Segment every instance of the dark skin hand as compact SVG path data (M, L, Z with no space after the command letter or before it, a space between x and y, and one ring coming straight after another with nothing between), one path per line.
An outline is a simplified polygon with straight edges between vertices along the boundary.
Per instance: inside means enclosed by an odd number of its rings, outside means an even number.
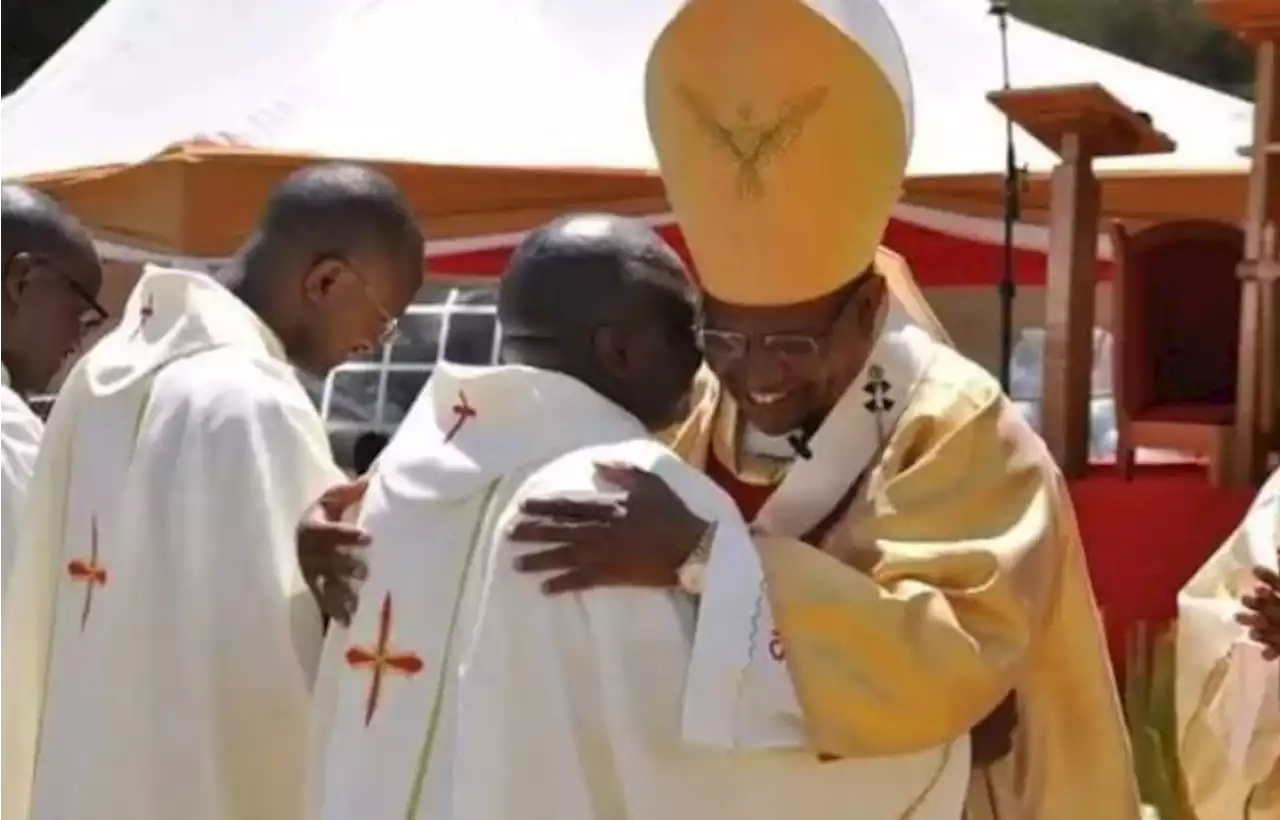
M363 498L367 483L364 479L330 488L305 512L296 529L295 536L299 567L324 616L348 626L356 608L357 596L351 582L367 578L367 565L361 556L354 554L368 545L369 537L363 530L341 521L346 510Z
M1242 596L1241 603L1245 610L1236 616L1237 622L1249 627L1250 638L1264 646L1264 657L1270 660L1280 659L1280 575L1266 567L1256 567L1253 572L1259 583L1252 594Z
M510 534L511 541L560 545L519 556L514 563L519 572L556 573L542 583L546 594L555 594L606 586L670 588L677 586L677 571L699 545L708 523L694 515L660 477L641 469L623 465L597 465L597 476L627 493L622 500L530 499L522 504L520 516ZM1018 717L1016 694L1011 693L971 731L973 766L989 766L1011 753Z
M510 541L559 545L517 557L514 567L521 572L555 573L543 582L544 592L555 594L611 586L671 588L677 586L677 572L701 541L709 523L693 514L660 477L641 469L625 465L597 464L596 470L598 478L626 492L622 500L527 499L521 506L522 515L509 532Z

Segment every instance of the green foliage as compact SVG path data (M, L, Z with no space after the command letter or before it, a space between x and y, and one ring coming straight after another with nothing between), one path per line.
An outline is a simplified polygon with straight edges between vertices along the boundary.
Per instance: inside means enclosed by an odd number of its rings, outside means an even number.
M1010 7L1014 15L1026 21L1152 67L1244 97L1252 94L1253 72L1251 49L1207 18L1195 0L1011 0Z
M1192 816L1186 808L1178 762L1175 699L1175 655L1176 637L1173 627L1157 630L1140 622L1134 629L1128 642L1124 693L1123 699L1138 783L1143 800L1161 820L1191 820Z

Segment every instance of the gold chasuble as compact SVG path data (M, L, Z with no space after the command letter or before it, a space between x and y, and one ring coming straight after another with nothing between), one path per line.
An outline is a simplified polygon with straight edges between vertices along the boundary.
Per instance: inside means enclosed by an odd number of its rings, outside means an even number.
M889 292L868 362L809 442L810 457L796 460L744 424L710 373L700 379L695 411L668 439L679 453L721 483L752 521L774 625L769 650L786 661L813 751L831 757L864 759L922 749L963 737L1014 692L1019 716L1011 755L972 774L967 817L1005 820L1135 820L1140 807L1124 725L1073 514L1063 481L1042 443L986 372L950 348L900 259L877 248L905 175L912 130L911 87L906 59L888 16L874 0L691 0L661 34L650 57L646 87L648 121L668 195L692 253L701 290L721 302L764 308L802 303L834 292L861 275L883 275Z

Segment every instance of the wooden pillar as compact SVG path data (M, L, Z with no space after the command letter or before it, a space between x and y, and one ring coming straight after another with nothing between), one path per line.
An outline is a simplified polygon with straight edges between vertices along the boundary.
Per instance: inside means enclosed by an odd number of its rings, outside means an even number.
M1246 207L1244 260L1239 269L1242 285L1236 414L1226 480L1238 485L1260 484L1265 478L1268 452L1280 446L1280 396L1276 382L1280 381L1280 309L1280 266L1277 233L1280 229L1280 0L1199 0L1203 9L1214 19L1256 48L1254 132L1250 151L1251 167Z
M1079 476L1087 471L1097 250L1100 210L1100 189L1091 164L1095 157L1172 152L1174 143L1154 129L1149 119L1124 105L1098 84L1009 90L988 94L988 100L1062 159L1051 175L1050 240L1045 298L1046 315L1041 434L1066 476Z
M1087 469L1089 433L1089 399L1091 388L1100 189L1092 169L1092 159L1085 140L1075 132L1066 134L1061 145L1061 161L1053 170L1050 181L1050 212L1056 214L1050 236L1045 291L1045 341L1043 369L1042 434L1066 473L1077 476Z

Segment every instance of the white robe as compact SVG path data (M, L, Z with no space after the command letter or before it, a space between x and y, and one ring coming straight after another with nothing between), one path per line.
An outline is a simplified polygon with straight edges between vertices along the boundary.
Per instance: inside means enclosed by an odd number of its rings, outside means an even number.
M1235 616L1243 610L1239 599L1260 584L1251 572L1256 565L1276 569L1280 551L1280 473L1276 471L1265 484L1240 526L1178 594L1176 703L1179 749L1189 799L1201 819L1274 817L1258 805L1280 799L1280 663L1262 658L1262 647L1249 638L1247 628L1235 622Z
M2 482L0 486L0 585L0 591L7 592L8 584L17 551L22 509L43 432L43 423L20 396L10 388L8 372L3 371L3 382L0 386L0 403L2 407L2 427L0 431L0 466L2 470Z
M96 346L72 372L50 418L42 457L32 481L22 543L3 635L3 816L10 820L286 820L302 815L310 690L322 638L319 614L297 570L293 530L304 507L342 476L331 460L324 427L273 335L238 299L205 275L151 268L138 283L120 327Z
M516 366L478 370L444 366L437 372L383 456L365 499L362 522L371 534L370 569L350 631L333 630L326 645L317 692L317 745L313 767L313 820L391 817L418 820L674 820L855 817L894 820L915 800L923 801L916 820L958 819L968 780L967 744L949 762L944 749L890 759L823 762L805 748L714 748L685 741L686 681L695 639L695 607L685 594L671 590L609 589L547 597L536 579L516 572L511 562L523 550L503 536L526 496L609 493L593 476L598 461L630 463L658 473L701 516L718 522L712 554L724 549L753 550L749 532L730 499L706 477L653 440L634 419L572 378ZM744 688L735 658L719 688L724 702ZM733 659L736 646L719 651Z

